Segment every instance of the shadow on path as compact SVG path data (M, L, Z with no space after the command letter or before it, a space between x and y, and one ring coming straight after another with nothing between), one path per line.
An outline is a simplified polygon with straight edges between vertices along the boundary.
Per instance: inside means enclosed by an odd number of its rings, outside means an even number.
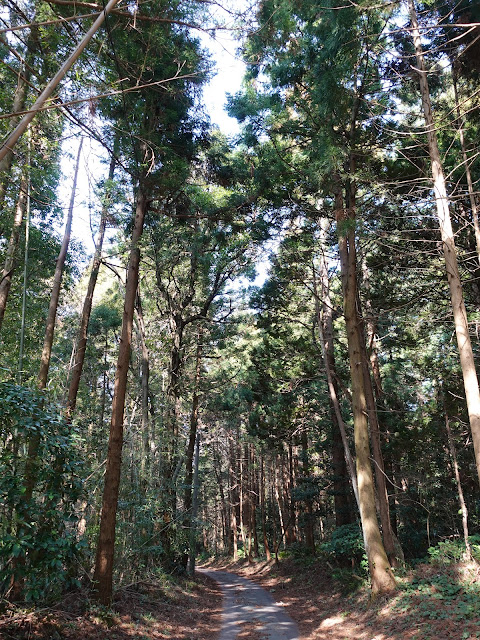
M242 630L243 625L253 625L264 640L300 640L299 632L296 624L273 599L268 592L251 581L231 573L222 571L198 569L198 571L216 581L220 584L224 597L222 620L222 628L219 640L234 640Z

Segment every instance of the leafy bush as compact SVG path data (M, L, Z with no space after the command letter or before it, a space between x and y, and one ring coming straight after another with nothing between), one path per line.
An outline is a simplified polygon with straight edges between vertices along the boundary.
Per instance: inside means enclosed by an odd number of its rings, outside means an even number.
M450 539L441 541L435 546L428 548L429 561L431 565L447 566L461 561L465 553L465 544L463 540L457 539ZM478 561L480 561L480 536L477 535L469 537L469 541L471 546L472 556Z
M308 547L304 544L299 542L294 542L288 546L285 550L279 552L279 558L294 558L297 562L307 566L311 564L315 561L316 554L312 549Z
M357 524L349 524L336 528L332 534L331 540L321 545L321 550L331 556L340 564L351 563L360 564L364 553L364 544L362 534L360 528Z
M66 423L56 408L49 404L44 394L15 384L0 382L0 593L29 601L39 601L58 594L62 589L75 583L73 567L79 548L76 538L76 517L74 507L81 494L80 466L78 438L74 428Z

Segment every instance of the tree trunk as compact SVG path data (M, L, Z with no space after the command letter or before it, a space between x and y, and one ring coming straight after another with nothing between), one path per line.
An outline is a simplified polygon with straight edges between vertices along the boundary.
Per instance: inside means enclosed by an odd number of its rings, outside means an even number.
M6 253L2 276L0 283L0 330L1 330L10 289L15 265L15 257L18 245L23 220L27 205L28 189L28 181L27 172L30 169L26 167L22 175L20 186L20 190L15 211L13 225Z
M375 465L375 475L377 490L377 496L385 550L392 566L398 566L397 549L395 543L391 526L386 479L383 457L381 447L380 428L372 382L370 375L369 364L365 342L364 324L361 309L361 303L358 295L357 304L357 310L361 336L360 344L362 353L362 360L365 389L365 395L373 454L373 458Z
M469 331L461 281L458 266L454 236L450 215L444 172L438 147L435 125L433 119L427 75L414 0L408 0L408 4L412 26L411 31L416 53L417 67L428 142L437 212L443 246L447 277L450 290L451 301L464 384L468 414L474 447L477 473L480 482L480 394Z
M80 156L83 140L82 138L79 145L68 213L64 236L59 254L56 261L56 266L47 319L44 344L38 380L38 387L41 391L46 388L47 384L56 316L64 267L70 239L73 211ZM36 479L35 472L37 453L40 441L40 433L29 439L25 471L25 486L26 488L24 496L27 502L31 500Z
M259 555L259 544L257 532L257 512L259 505L259 494L258 475L255 471L255 448L252 442L250 445L250 456L251 468L250 472L251 492L251 529L253 533L253 553L257 558Z
M295 503L293 497L293 493L295 485L294 459L292 440L291 437L288 444L288 455L287 459L288 465L288 475L284 474L284 501L285 505L288 505L288 517L286 529L287 544L291 544L297 542L297 521Z
M202 352L202 328L200 327L198 334L197 340L196 361L193 388L192 407L190 417L190 429L186 457L186 469L185 482L184 503L187 525L190 518L190 511L192 506L193 472L193 463L199 416L199 387L201 370Z
M18 383L22 385L23 373L23 367L26 321L27 295L28 269L30 234L30 200L31 182L29 177L27 184L26 215L25 232L24 262L23 269L22 299L21 322L19 347L18 370ZM30 166L31 158L30 141L29 140L28 163Z
M345 214L344 203L338 177L335 189L335 208L341 268L343 297L352 387L352 397L357 475L361 519L366 552L368 559L373 595L390 592L395 589L395 581L382 541L376 515L374 485L370 459L370 453L365 384L362 361L362 333L360 329L360 319L357 312L357 268L354 223L355 217L353 185L347 184L349 215Z
M19 75L13 102L13 114L18 113L24 109L27 92L27 83L30 76L30 72L26 66ZM7 185L10 180L10 176L13 158L13 149L8 149L0 162L0 211L3 207ZM28 57L33 43L32 35L27 40L27 50L26 57ZM10 120L10 125L15 126L19 120L19 116L13 116ZM22 192L22 185L20 188L20 196Z
M468 517L468 512L463 492L457 459L456 450L450 426L450 422L445 402L444 400L445 422L446 430L449 449L452 460L453 469L456 483L460 509L462 516L462 523L465 546L465 561L471 561L472 559L471 547L469 540Z
M262 527L262 533L264 546L267 562L271 561L271 555L268 541L266 525L266 512L265 497L266 489L265 468L264 457L265 456L261 455L260 462L260 484L259 482L260 500L261 519Z
M333 312L329 290L328 266L326 262L324 242L325 229L321 229L321 256L319 266L321 289L321 297L318 288L315 268L313 264L313 282L317 320L317 325L329 392L334 436L333 454L334 458L333 464L335 477L341 478L346 464L358 508L360 510L357 481L354 461L352 457L338 398L338 386L337 382L334 351ZM337 480L335 495L336 515L337 527L352 521L349 505L348 495L344 482ZM341 437L341 445L339 446L337 434ZM344 455L339 450L343 444ZM322 308L320 308L320 298L322 302Z
M305 499L306 509L304 533L305 539L305 544L313 553L315 550L314 527L313 504L313 498L309 496ZM308 490L308 484L307 484L311 474L311 469L308 448L308 438L306 430L304 429L301 434L302 458L302 473Z
M198 438L199 404L199 387L201 371L202 351L202 327L200 327L198 332L197 343L195 373L194 375L192 405L190 417L190 425L189 438L186 455L185 491L184 492L184 526L191 531L194 526L194 516L192 512L192 492L194 492L194 485L193 481L194 471L194 456L196 449Z
M23 134L34 117L42 108L47 99L51 96L54 91L69 70L76 61L105 20L107 16L115 6L119 0L110 0L82 39L73 52L63 64L30 108L4 142L0 149L0 163L11 153L17 141Z
M237 469L235 455L235 449L236 449L232 432L229 432L229 478L230 488L229 486L230 510L231 544L233 560L237 560L238 556L238 539L237 535L238 521L237 515L238 503L238 488Z
M276 560L278 560L278 548L282 542L286 545L286 531L283 512L283 509L280 498L278 474L278 468L275 463L273 481L275 501L276 501L278 510L280 527L280 538L275 546L275 552Z
M83 137L79 146L70 202L64 236L59 254L57 258L54 278L47 321L46 332L38 383L38 388L43 391L47 386L48 372L53 341L53 336L64 265L69 245L77 178ZM35 485L37 480L36 471L41 434L38 433L28 439L27 453L24 473L25 491L22 497L20 509L24 512L24 519L28 519L29 504L32 499ZM13 598L19 598L23 590L23 578L17 578L13 586ZM23 558L17 565L24 562Z
M126 392L131 346L134 311L139 279L140 251L138 245L142 234L145 215L149 203L140 183L137 195L136 210L127 275L120 344L116 370L109 441L103 494L99 536L97 545L94 575L94 585L96 596L101 604L109 606L112 598L116 517L118 501L123 440L123 428Z
M70 240L74 203L77 182L81 151L83 143L83 138L81 138L78 150L70 201L64 236L60 252L57 259L49 309L47 319L45 337L38 380L38 385L39 389L45 389L47 382L50 363L56 317L63 273L64 266Z
M102 209L100 223L94 257L86 294L84 301L80 325L78 332L75 353L72 370L72 376L70 382L66 407L65 411L67 419L71 419L75 410L78 391L83 368L87 343L87 338L89 322L93 303L93 298L101 262L102 252L108 214L110 193L110 187L107 185L106 196ZM112 156L109 169L108 180L112 182L116 161Z
M225 496L225 492L222 475L221 463L219 459L219 454L214 442L212 443L213 455L213 468L219 489L221 513L222 532L223 548L229 550L229 540L230 540L228 532L229 526L229 513Z
M141 347L141 439L140 481L142 489L145 495L148 484L148 477L150 466L150 461L153 442L153 437L150 431L149 392L150 364L149 357L149 353L146 342L146 334L145 325L139 287L137 293L136 306L135 310L138 328L138 336Z
M464 168L467 182L467 186L472 214L477 254L477 258L480 264L480 225L478 213L478 210L469 161L466 148L463 124L463 119L461 114L459 101L456 70L454 64L452 64L452 77L458 125L458 130L462 153Z
M199 462L200 433L196 433L194 462L193 467L193 490L192 509L190 521L189 550L189 554L187 570L188 575L193 576L195 572L196 542L197 524L196 526L198 508Z
M239 464L239 519L240 533L242 542L244 557L247 549L245 530L245 522L244 524L245 516L244 491L245 487L244 466L244 461L241 447L239 429L237 431L237 453Z

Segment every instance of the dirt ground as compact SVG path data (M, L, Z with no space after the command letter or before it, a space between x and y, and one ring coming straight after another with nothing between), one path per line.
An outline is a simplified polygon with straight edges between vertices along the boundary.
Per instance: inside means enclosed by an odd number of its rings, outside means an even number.
M48 609L28 611L12 608L0 617L0 640L215 640L219 633L222 602L222 596L217 584L205 576L200 576L194 581L182 581L175 583L141 582L118 591L111 611L96 606L89 601L85 593L72 594L57 605Z
M332 569L318 560L310 564L284 559L278 566L259 562L252 565L214 562L214 567L234 572L253 580L269 591L275 599L298 624L302 640L473 640L480 637L480 571L478 567L461 566L442 568L427 566L419 568L399 580L399 593L392 598L370 602L368 589L361 588L349 593L344 580L332 578ZM33 611L9 607L0 618L0 639L8 640L216 640L220 633L222 598L219 587L207 577L200 575L195 581L165 582L142 582L122 589L118 592L112 611L93 605L84 594L72 594L55 607ZM255 625L244 625L238 637L242 640L259 640L261 635Z
M331 578L332 570L318 562L302 567L290 560L284 560L277 566L261 564L235 566L231 564L225 567L255 581L271 592L277 603L282 603L286 611L299 625L302 640L472 640L480 637L480 617L477 603L478 593L461 588L457 569L448 571L430 567L417 569L414 576L407 576L404 583L399 579L400 589L396 596L371 603L367 589L359 589L352 594L341 593L345 585ZM480 580L478 567L464 569L470 572L466 579L473 585ZM409 585L406 590L401 584Z

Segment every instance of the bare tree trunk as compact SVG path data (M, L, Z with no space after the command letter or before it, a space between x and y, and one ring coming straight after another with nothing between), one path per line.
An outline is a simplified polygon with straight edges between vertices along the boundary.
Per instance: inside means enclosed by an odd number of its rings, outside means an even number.
M65 413L68 420L73 416L75 409L78 391L82 373L87 343L87 338L89 322L93 303L93 298L101 263L103 244L107 222L109 208L110 188L108 184L106 192L106 197L102 207L100 223L94 257L86 294L84 301L80 325L78 331L75 354L72 370L72 376L70 382ZM116 161L112 156L109 169L108 180L112 182Z
M223 545L224 549L229 549L229 537L228 533L229 523L229 513L225 496L225 491L222 476L221 462L220 462L218 450L215 446L215 442L212 443L213 455L213 468L219 489L221 514L222 534Z
M38 386L40 390L46 387L50 363L56 317L63 273L64 266L70 240L73 211L81 151L83 143L83 138L81 138L78 150L75 170L67 219L64 236L60 252L57 258L53 285L47 319L45 337L38 380Z
M450 426L450 422L445 402L444 401L445 422L448 444L452 462L457 489L460 508L462 515L462 523L465 546L465 561L471 561L472 559L471 547L469 540L468 517L468 512L464 497L457 459L456 450Z
M196 542L198 506L199 470L199 459L200 437L200 433L196 432L195 451L193 469L193 488L192 511L190 521L189 550L189 555L187 569L188 575L193 576L195 572Z
M104 348L103 357L103 372L102 389L100 401L100 411L98 423L99 432L103 432L103 429L105 417L106 402L108 381L107 373L108 361L108 349L109 345L108 340L108 328L106 331Z
M31 107L8 137L0 148L0 162L12 151L17 141L23 134L34 117L42 108L47 99L50 97L58 85L89 43L93 36L98 30L105 20L107 16L115 6L119 0L109 0L109 1L75 49L50 81Z
M313 264L313 281L317 320L317 324L327 380L330 401L332 409L332 417L340 435L344 451L345 460L357 505L360 511L357 481L354 461L352 457L338 398L338 386L336 379L333 334L333 319L332 306L329 291L329 285L328 266L326 262L323 239L325 231L323 229L321 239L322 243L319 269L320 273L322 309L320 307L320 295L318 288L315 268ZM338 508L339 513L346 506L343 502ZM335 499L339 500L340 496Z
M288 475L284 479L284 488L285 504L288 505L288 523L286 529L287 543L291 544L297 541L297 521L295 505L293 497L293 492L295 485L294 460L292 440L290 439L288 446Z
M103 494L99 536L97 545L94 575L94 585L96 596L100 603L109 606L112 598L116 518L119 490L123 441L124 413L131 345L134 311L139 279L140 250L138 245L143 231L143 226L148 200L141 183L137 194L136 209L127 274L120 345L117 362L112 407L112 414Z
M260 481L259 485L260 499L261 519L262 527L262 533L264 546L267 562L271 561L271 555L268 541L266 525L266 511L265 498L266 488L265 469L264 456L262 455L260 459Z
M25 66L19 75L13 103L13 113L17 113L23 110L25 104L27 92L27 83L30 76L30 71ZM0 211L3 207L7 185L9 181L13 158L13 149L8 149L0 162ZM27 51L26 56L28 57L29 52L33 42L31 35L27 42ZM10 120L10 124L15 126L19 120L19 116L13 116ZM21 185L20 190L23 190Z
M199 387L201 371L202 353L202 328L200 325L197 338L196 361L193 385L193 392L192 405L190 417L190 424L189 439L187 448L186 459L185 487L184 496L184 526L191 531L194 526L194 516L192 512L192 492L194 492L194 485L193 481L194 471L194 456L198 440L199 404ZM188 561L190 563L191 554Z
M412 27L411 31L416 53L417 67L428 142L437 212L443 246L447 277L450 290L452 309L463 377L466 400L475 454L477 473L480 482L480 394L470 337L461 281L458 266L454 236L450 215L448 198L444 173L438 146L435 126L433 118L427 75L414 0L408 0L408 4Z
M277 522L273 510L275 503L276 493L275 486L275 473L273 470L270 475L271 479L270 496L271 503L272 507L272 530L272 547L273 553L275 557L275 562L278 563L278 551L281 540L279 542L277 539Z
M66 225L61 248L57 260L47 320L46 333L37 387L41 390L46 389L53 338L54 328L64 266L69 244L78 171L83 138L82 138L79 146ZM28 518L29 503L32 499L36 480L36 470L38 459L38 451L40 443L40 434L38 433L28 439L27 453L24 472L25 490L21 502L21 508L24 512L24 517ZM17 578L13 586L13 598L19 598L23 589L23 578Z
M238 490L237 467L235 463L235 451L236 449L232 433L230 431L229 438L229 479L230 485L229 489L230 505L230 523L231 529L232 555L235 562L238 558L238 539L237 535L238 521L237 517L238 501Z
M373 476L370 461L370 452L365 383L363 368L361 320L357 311L357 267L354 222L355 218L354 199L354 186L347 183L348 208L349 214L345 213L344 202L338 177L335 189L335 210L341 267L344 308L351 376L357 476L361 519L366 552L368 559L373 594L387 593L395 590L395 580L383 545L376 514Z
M30 201L31 181L29 176L27 183L26 216L25 231L24 263L23 268L22 299L21 321L18 364L18 381L21 385L23 377L23 367L24 353L25 337L26 319L27 297L28 268L30 235ZM29 138L28 162L29 166L31 162L31 149L30 140Z
M56 261L56 266L47 319L44 344L38 380L38 387L41 391L46 388L52 347L55 323L58 304L64 267L70 239L73 211L80 157L83 140L82 138L79 145L68 213L64 236L60 251ZM29 440L25 470L25 484L26 490L24 496L27 502L31 500L35 483L35 470L38 447L40 442L40 436L36 435Z
M384 546L389 560L392 566L398 566L398 561L396 547L391 526L386 479L383 457L381 448L380 429L372 382L370 375L369 365L365 342L364 325L361 310L361 304L359 296L357 300L358 317L361 329L361 342L363 371L365 383L365 394L373 455L373 459L375 463L375 475L377 490L377 494Z
M253 563L253 545L252 522L252 493L251 472L251 468L249 450L249 446L245 442L244 451L245 468L244 475L244 484L245 488L244 497L244 505L246 528L246 534L248 539L247 546L247 555L249 563Z
M244 556L247 550L247 547L245 531L244 515L245 509L244 492L245 488L244 465L244 461L240 442L239 429L237 432L237 454L239 462L239 522Z
M255 457L255 448L252 442L249 447L250 451L250 475L251 493L250 491L251 499L251 528L253 536L253 553L257 558L259 555L259 545L257 531L257 512L259 505L259 494L258 475L255 471L255 466L256 462Z
M277 504L279 517L280 527L280 531L281 535L275 548L275 556L278 561L278 548L281 542L286 543L286 531L284 519L283 510L281 502L278 484L279 480L278 479L277 466L275 466L274 471L274 476L273 480L274 490L275 499Z
M307 548L314 552L315 550L314 527L313 508L313 498L309 496L305 499L306 507L306 521L304 529L305 541ZM302 473L306 482L307 482L310 477L311 471L308 448L308 438L306 430L304 429L301 435L302 457Z
M149 392L150 365L149 354L146 342L146 332L142 305L139 286L137 293L135 312L138 330L137 333L141 349L141 420L141 441L140 478L142 489L145 493L148 483L147 478L150 466L150 462L151 446L153 442L150 431Z
M1 330L15 266L15 257L19 241L20 233L27 204L28 182L27 172L30 169L26 167L22 175L20 186L20 190L15 211L13 225L6 253L2 276L0 283L0 328Z
M466 149L465 139L463 125L463 120L460 109L457 82L457 74L454 65L452 65L452 77L457 115L459 137L460 141L465 172L474 228L477 254L477 258L480 264L480 225L478 213L478 209L476 199L470 167L469 161Z

